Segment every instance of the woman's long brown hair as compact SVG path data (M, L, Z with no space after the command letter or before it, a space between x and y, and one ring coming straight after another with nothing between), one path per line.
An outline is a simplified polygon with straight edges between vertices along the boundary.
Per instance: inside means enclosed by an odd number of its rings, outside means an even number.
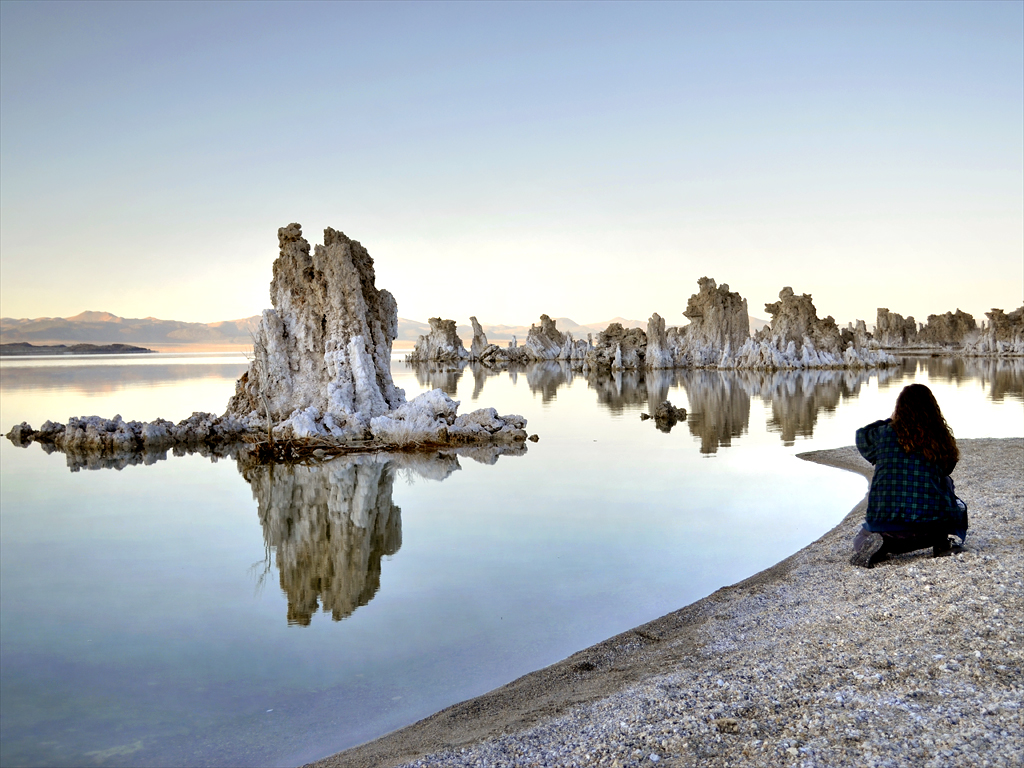
M959 458L959 453L953 433L946 422L930 389L923 384L911 384L904 388L898 397L891 423L901 448L908 454L918 453L939 466L945 474L951 473Z

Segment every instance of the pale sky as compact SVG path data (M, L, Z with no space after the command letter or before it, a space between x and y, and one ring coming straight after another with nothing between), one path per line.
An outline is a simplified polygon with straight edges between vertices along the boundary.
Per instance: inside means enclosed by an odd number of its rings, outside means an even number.
M813 295L819 316L873 321L879 305L916 318L960 308L980 319L993 306L1011 310L1024 303L1024 2L691 3L71 3L2 1L0 21L0 314L10 317L70 316L86 310L204 322L247 317L270 305L268 291L279 227L297 220L313 245L329 225L364 243L376 261L377 285L394 293L402 317L529 323L543 313L587 322L660 313L673 326L704 274L742 293L756 317L784 285Z

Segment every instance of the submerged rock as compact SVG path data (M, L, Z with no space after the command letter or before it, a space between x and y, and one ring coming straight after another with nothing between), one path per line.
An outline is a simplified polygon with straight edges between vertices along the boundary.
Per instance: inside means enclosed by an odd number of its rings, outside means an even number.
M686 420L687 414L686 409L674 407L670 401L665 400L654 410L653 417L656 426L658 430L668 433L678 423Z

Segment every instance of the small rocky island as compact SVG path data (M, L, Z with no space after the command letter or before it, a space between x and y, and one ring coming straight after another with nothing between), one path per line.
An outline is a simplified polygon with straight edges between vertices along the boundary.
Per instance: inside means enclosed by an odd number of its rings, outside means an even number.
M119 343L101 345L88 343L82 343L70 345L59 344L55 345L36 345L26 342L0 344L0 356L49 356L82 355L127 354L154 354L156 350Z
M252 456L266 461L291 461L357 451L436 450L441 447L480 444L524 445L526 420L518 415L499 415L493 407L459 415L459 403L437 388L406 402L404 391L393 384L390 369L391 348L397 334L397 302L387 290L376 288L373 259L362 245L330 227L324 231L324 243L312 249L302 236L301 225L294 223L278 230L280 253L274 264L270 292L273 308L264 311L254 337L254 357L222 415L198 412L176 424L165 419L143 422L95 416L68 419L67 423L46 421L38 430L23 422L6 434L17 446L39 441L45 449L63 451L81 465L83 457L133 457L129 463L154 460L169 449L222 453L245 441Z

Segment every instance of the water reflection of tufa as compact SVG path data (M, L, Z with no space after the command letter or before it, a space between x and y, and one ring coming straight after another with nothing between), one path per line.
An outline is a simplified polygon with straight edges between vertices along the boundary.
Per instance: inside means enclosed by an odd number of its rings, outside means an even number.
M701 443L700 453L715 454L719 446L730 446L732 439L746 433L749 427L750 395L742 380L744 377L711 370L692 370L683 373L682 381L690 406L688 411L687 424L692 435L699 438Z
M262 565L261 581L271 570L271 552L279 573L280 586L288 601L287 620L290 625L308 625L319 608L339 622L370 601L380 589L382 557L397 554L402 542L401 511L392 499L395 476L402 470L431 480L442 481L460 468L459 456L493 465L501 455L522 455L527 449L522 445L473 446L434 454L371 454L343 457L318 465L270 465L239 462L239 470L250 484L257 504L267 556Z
M417 382L422 387L427 390L440 389L447 395L453 398L457 396L458 384L463 374L466 365L465 361L457 361L453 362L428 362L406 363L409 367L413 368Z
M94 445L80 445L72 442L58 444L39 439L34 436L25 439L16 427L6 437L17 447L26 448L35 441L46 454L63 454L69 471L111 469L120 470L130 466L148 466L167 459L169 455L178 456L198 454L215 462L226 458L235 459L248 453L250 446L241 442L199 442L179 443L169 447L159 445L155 446L135 443L126 446L116 444ZM112 420L102 420L97 417L91 417L101 422L115 423Z
M1000 402L1006 397L1018 400L1024 400L1024 360L1017 358L972 358L937 356L905 359L905 367L901 368L900 373L912 378L918 370L926 371L929 379L959 383L978 378L989 391L989 397L995 402Z

